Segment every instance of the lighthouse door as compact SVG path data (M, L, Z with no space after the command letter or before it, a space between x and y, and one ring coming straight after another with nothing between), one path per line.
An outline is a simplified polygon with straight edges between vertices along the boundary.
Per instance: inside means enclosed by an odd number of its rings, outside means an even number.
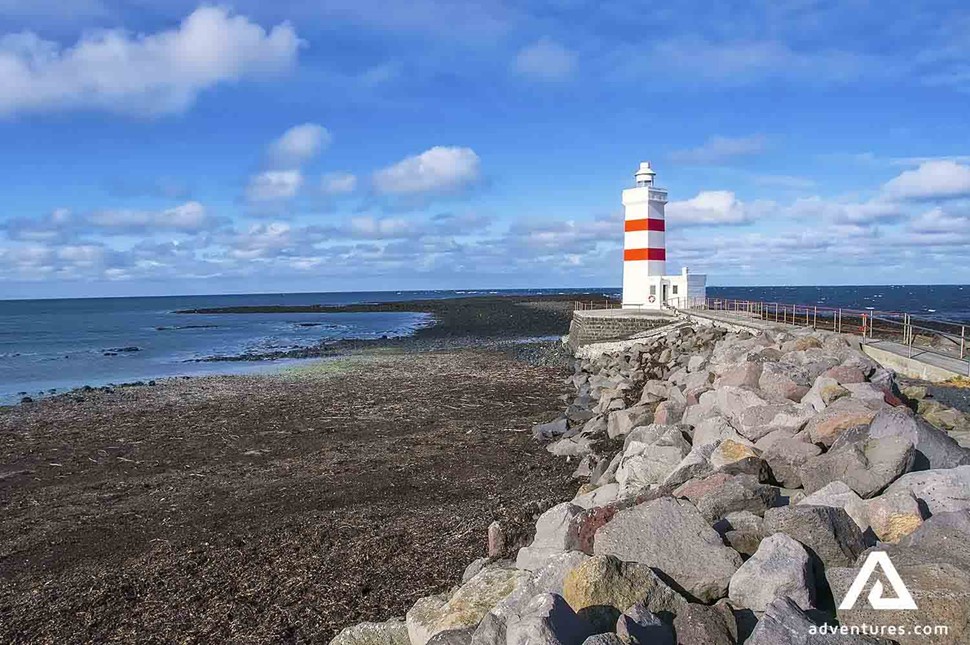
M668 284L664 283L662 286L662 292L661 305L664 306L667 304L668 292Z

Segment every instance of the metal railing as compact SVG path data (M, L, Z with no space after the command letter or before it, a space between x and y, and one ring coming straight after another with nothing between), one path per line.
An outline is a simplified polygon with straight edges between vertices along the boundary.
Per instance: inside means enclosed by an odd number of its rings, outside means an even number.
M858 335L864 344L877 344L881 341L890 341L906 346L910 358L923 352L960 360L967 363L966 373L970 376L970 337L967 323L938 318L923 317L901 312L889 312L775 302L708 298L675 298L668 299L667 306L674 309L700 309L723 312L739 317Z
M597 310L608 309L617 309L622 308L622 302L606 298L602 300L580 301L574 301L573 311L580 311Z

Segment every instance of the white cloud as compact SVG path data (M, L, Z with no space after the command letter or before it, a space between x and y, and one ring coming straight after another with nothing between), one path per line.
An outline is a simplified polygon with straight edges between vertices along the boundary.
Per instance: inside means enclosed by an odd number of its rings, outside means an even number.
M319 124L311 123L305 123L291 128L268 146L267 155L270 166L277 169L289 169L298 168L313 158L330 144L332 138L328 130Z
M941 233L958 233L970 238L970 215L961 215L948 212L938 206L928 211L922 213L910 223L910 229L915 232L932 234Z
M338 195L350 193L356 190L357 184L357 177L349 173L328 173L321 177L320 187L323 193L329 195Z
M246 200L252 203L260 203L285 201L294 198L303 184L303 176L299 170L273 170L256 174L251 177L245 191Z
M84 220L88 225L102 229L114 229L120 231L152 230L157 231L176 231L189 233L201 231L209 227L212 221L204 206L196 201L190 201L175 207L159 211L119 210L108 210L91 212Z
M145 35L115 29L87 33L70 48L45 39L30 31L0 36L0 114L70 108L93 108L147 115L182 111L190 105L201 91L218 84L251 77L275 74L289 69L295 62L301 42L288 22L277 25L268 31L243 16L233 15L223 7L202 6L186 17L176 29Z
M672 160L681 163L688 163L707 164L720 162L731 158L754 155L763 152L766 146L766 138L761 134L744 137L711 136L704 144L695 148L676 151L670 154Z
M936 160L922 162L917 169L905 171L884 185L883 190L886 194L896 198L907 199L941 199L959 197L970 195L970 165L962 165L952 160Z
M159 210L105 209L80 214L76 214L67 209L56 209L44 218L15 218L8 221L1 227L11 239L26 241L43 241L48 242L69 240L88 234L108 236L161 233L174 233L191 234L213 229L224 220L211 216L203 205L195 201L190 201L171 208Z
M385 239L386 238L398 238L412 236L416 231L416 224L404 218L389 218L357 217L350 220L349 226L345 232L349 237Z
M733 192L727 191L702 191L696 196L688 200L668 202L666 213L668 221L674 226L705 225L729 225L744 224L753 220L756 214L753 209L748 207L737 198Z
M557 42L545 37L519 51L513 63L513 69L518 73L524 76L543 81L561 81L571 76L577 66L577 55Z
M442 193L459 191L472 185L480 179L480 158L471 148L436 146L416 156L408 157L393 165L375 172L373 179L374 188L379 192L385 194L411 195L425 193Z

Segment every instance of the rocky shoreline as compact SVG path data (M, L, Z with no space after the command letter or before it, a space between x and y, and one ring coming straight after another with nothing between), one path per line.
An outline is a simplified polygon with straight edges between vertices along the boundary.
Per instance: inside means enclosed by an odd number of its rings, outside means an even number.
M379 623L362 623L345 628L331 644L475 645L655 643L780 645L818 643L964 643L970 641L970 449L970 422L963 412L928 396L926 387L902 383L838 335L820 331L732 333L710 328L683 327L624 350L576 361L567 408L560 418L533 427L533 435L551 453L575 463L576 497L535 517L535 532L524 540L497 520L487 531L488 556L468 564L461 586L418 600L404 616ZM874 610L866 600L870 584L851 610L838 608L864 563L872 552L887 552L919 609ZM937 633L915 634L919 626L936 626ZM885 596L896 595L884 575Z

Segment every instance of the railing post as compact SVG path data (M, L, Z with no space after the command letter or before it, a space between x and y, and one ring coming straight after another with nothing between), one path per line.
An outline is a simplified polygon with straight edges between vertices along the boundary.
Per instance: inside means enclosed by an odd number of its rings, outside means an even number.
M961 331L960 354L960 358L963 359L965 355L966 339L966 325L961 326Z
M817 329L817 305L814 306L813 317L813 329Z

